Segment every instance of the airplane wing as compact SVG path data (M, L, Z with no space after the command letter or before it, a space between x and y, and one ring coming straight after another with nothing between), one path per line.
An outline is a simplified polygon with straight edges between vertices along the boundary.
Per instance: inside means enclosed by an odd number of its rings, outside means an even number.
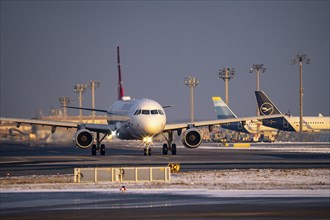
M113 126L106 124L96 124L82 123L74 122L54 121L45 120L33 119L28 119L8 118L0 118L0 121L8 122L12 122L16 123L17 128L18 127L22 124L38 125L45 126L49 126L55 128L59 127L68 128L85 128L91 131L99 132L104 133L110 134L112 130L116 130Z
M17 124L17 127L19 127L21 123L22 124L38 125L45 126L61 127L68 128L77 128L79 125L79 123L75 122L70 122L54 121L50 121L35 119L27 119L9 118L0 118L0 121L9 122L13 122Z
M254 121L272 118L281 118L285 117L284 115L280 114L277 115L261 116L248 117L240 118L222 119L216 120L202 121L198 121L191 123L184 123L170 124L166 124L163 131L166 132L171 130L175 130L182 129L190 127L190 126L195 127L209 126L218 125L235 122L248 121Z

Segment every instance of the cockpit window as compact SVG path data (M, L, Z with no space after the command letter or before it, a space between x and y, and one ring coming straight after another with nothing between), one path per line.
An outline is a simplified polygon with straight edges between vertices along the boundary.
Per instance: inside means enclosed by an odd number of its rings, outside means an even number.
M160 110L158 110L159 114L164 115L164 113Z
M138 115L141 114L141 110L139 109L135 111L134 115Z
M142 110L142 114L148 115L149 113L150 115L150 111L148 110Z
M151 110L151 114L153 115L158 114L158 110Z

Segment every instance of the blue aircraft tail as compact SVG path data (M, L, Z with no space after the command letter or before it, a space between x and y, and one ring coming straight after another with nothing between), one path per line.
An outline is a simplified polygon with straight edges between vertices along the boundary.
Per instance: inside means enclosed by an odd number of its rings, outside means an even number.
M214 104L215 110L217 114L217 118L220 119L237 118L237 117L225 103L220 97L212 97L213 102Z
M260 115L269 115L282 114L278 109L268 97L263 91L255 91L256 99L257 99L258 107Z

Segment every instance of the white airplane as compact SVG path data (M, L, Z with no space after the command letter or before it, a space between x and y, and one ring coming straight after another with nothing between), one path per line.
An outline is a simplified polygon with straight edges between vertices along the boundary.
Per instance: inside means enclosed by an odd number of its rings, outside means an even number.
M73 122L49 121L33 119L0 118L0 121L14 122L18 128L22 124L31 124L46 126L50 126L53 133L55 132L57 127L72 128L78 129L74 136L74 141L77 146L83 149L91 148L92 155L96 155L99 150L101 155L105 155L105 145L101 143L107 135L116 135L117 138L125 140L141 140L145 143L144 155L151 155L150 145L153 137L162 134L167 134L166 141L168 142L163 144L163 154L166 155L170 150L172 155L176 155L176 145L173 141L173 133L176 132L180 136L183 130L182 139L183 145L188 148L197 148L202 143L202 137L198 127L204 126L208 126L211 132L213 126L231 122L251 120L251 118L240 118L206 121L202 121L190 123L166 124L166 116L164 108L169 106L162 107L158 102L150 99L132 99L124 94L123 84L121 74L121 68L119 52L119 47L117 47L118 85L118 100L113 103L108 110L72 107L71 108L79 109L102 112L107 114L107 124L97 124ZM266 118L270 116L263 116L258 119ZM276 116L271 116L272 118Z
M263 125L285 131L292 131L299 132L300 118L289 115L286 115L283 117L270 118L262 120ZM303 128L302 126L304 132L317 132L325 130L330 130L330 117L325 117L321 114L317 117L303 116ZM278 109L263 91L254 91L257 99L260 115L282 114Z

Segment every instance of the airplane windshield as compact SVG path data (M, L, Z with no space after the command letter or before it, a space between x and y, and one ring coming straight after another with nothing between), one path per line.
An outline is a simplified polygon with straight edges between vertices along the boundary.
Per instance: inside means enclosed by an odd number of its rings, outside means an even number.
M158 114L158 111L156 110L151 110L151 114L156 115L154 114Z
M139 109L135 111L134 114L135 115L141 115L139 114L147 115L151 114L154 115L161 114L159 115L164 115L164 114L161 110L157 109L151 110Z
M146 114L144 115L150 114L150 111L148 110L142 110L142 114Z

